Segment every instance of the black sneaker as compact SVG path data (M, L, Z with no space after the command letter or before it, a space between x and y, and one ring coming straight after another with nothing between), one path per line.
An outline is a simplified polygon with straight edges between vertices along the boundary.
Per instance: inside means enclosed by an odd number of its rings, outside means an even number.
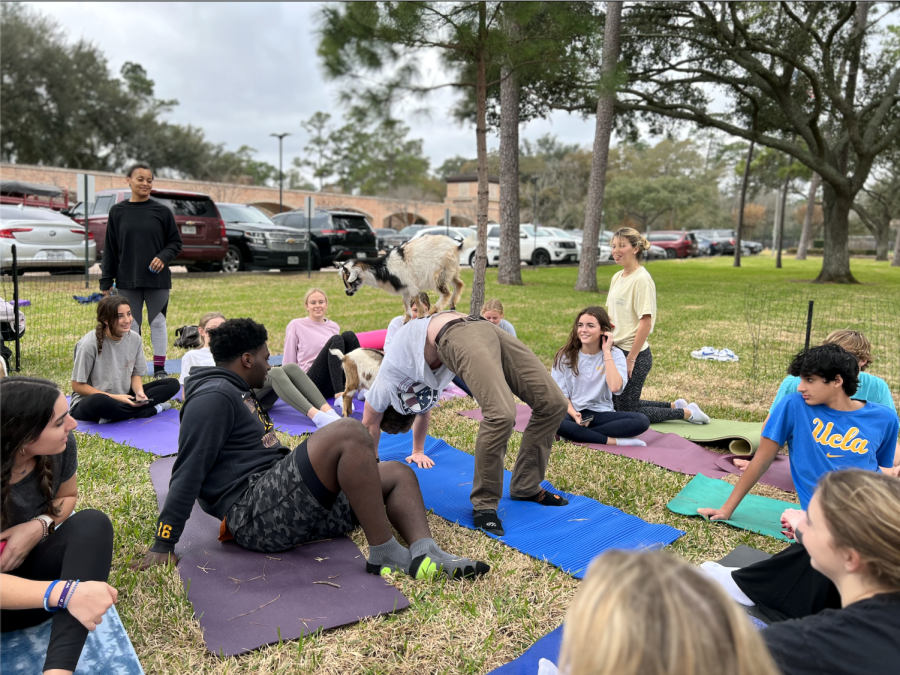
M480 529L497 536L504 536L505 532L496 510L473 510L473 516L475 528Z
M169 377L169 376L164 367L158 368L155 367L153 377L157 380Z
M527 498L511 496L511 500L522 501L531 501L546 506L564 506L569 504L568 499L542 489L536 495Z

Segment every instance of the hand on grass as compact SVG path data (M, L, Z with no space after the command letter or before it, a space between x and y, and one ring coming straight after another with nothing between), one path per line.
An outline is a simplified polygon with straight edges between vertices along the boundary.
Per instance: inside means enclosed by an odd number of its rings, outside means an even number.
M0 540L7 541L0 558L0 571L7 573L17 569L32 550L43 539L43 526L41 522L30 520L0 532Z
M117 600L117 589L104 582L94 581L85 581L79 583L68 602L67 611L91 632L102 622L102 618L105 613Z
M178 559L174 553L148 551L141 560L132 562L130 567L134 571L143 571L153 566L170 565L177 565Z
M413 454L407 457L405 461L408 463L415 463L420 468L431 468L435 465L434 461L423 453L418 453L414 452Z
M696 510L698 514L707 518L712 521L721 520L726 520L730 519L732 514L727 513L721 509L709 508L701 508Z
M155 272L159 272L164 269L164 264L158 257L154 257L150 264L150 268Z

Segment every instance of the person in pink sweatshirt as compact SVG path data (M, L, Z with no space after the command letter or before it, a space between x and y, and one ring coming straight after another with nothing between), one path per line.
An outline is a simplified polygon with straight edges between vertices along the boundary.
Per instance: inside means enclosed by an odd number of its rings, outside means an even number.
M294 363L304 370L323 396L329 397L344 390L345 378L341 360L329 352L333 348L345 354L361 347L358 338L351 330L341 333L338 325L326 317L328 302L325 292L318 288L309 288L304 297L304 305L308 313L308 317L292 320L288 325L286 331L283 364Z

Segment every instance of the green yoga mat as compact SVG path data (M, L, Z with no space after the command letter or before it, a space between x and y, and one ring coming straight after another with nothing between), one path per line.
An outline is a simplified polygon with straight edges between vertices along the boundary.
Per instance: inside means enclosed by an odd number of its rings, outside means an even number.
M698 443L708 443L720 441L729 441L728 448L731 453L737 455L752 455L759 448L762 425L757 423L712 419L709 424L701 425L693 424L684 420L673 420L651 424L650 428L660 433L673 433L693 442Z
M731 519L717 522L723 522L738 528L788 541L781 531L781 514L787 509L800 507L796 504L751 494L744 497ZM706 477L698 474L684 487L678 495L667 504L667 508L672 512L688 516L699 516L697 508L720 508L731 494L733 486L725 481Z

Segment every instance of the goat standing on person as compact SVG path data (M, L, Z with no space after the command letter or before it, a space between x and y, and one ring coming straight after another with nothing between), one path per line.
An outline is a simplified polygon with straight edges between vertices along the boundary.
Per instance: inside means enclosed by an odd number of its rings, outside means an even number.
M340 271L347 295L352 296L365 284L402 296L405 309L405 323L411 319L411 304L416 301L419 317L426 317L426 309L417 298L421 291L436 290L441 296L427 313L427 316L448 308L453 310L460 298L464 285L459 275L459 245L451 238L441 235L414 239L392 250L384 256L371 260L354 260L335 264Z

